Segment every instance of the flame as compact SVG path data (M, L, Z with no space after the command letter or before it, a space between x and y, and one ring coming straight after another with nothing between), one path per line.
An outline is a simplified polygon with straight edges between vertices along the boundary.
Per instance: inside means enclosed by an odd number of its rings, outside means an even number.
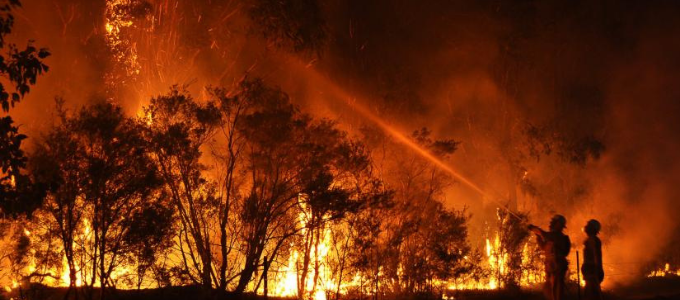
M121 35L122 31L134 25L131 17L121 12L121 8L132 4L132 0L109 0L106 2L105 19L105 36L110 49L114 52L114 59L123 66L128 76L135 75L140 73L140 65L138 61L137 49L136 44L129 41Z
M142 121L148 126L151 126L153 123L153 116L151 112L144 109L144 107L140 107L137 111L137 117Z
M57 284L59 285L64 286L70 286L71 281L69 271L68 264L65 257L63 258L62 267L63 271L60 278L61 284ZM74 285L77 287L83 286L82 275L79 271L76 274L76 281Z
M312 300L327 300L326 292L337 285L337 281L332 278L332 273L325 262L331 247L330 230L326 225L321 229L321 238L317 249L312 248L310 252L310 260L309 273L305 279L304 285L304 292L309 295ZM295 249L289 256L287 264L280 269L278 273L283 274L272 281L274 288L272 295L280 297L298 297L299 270L298 266L302 264L303 254L298 251L295 244L291 244L292 248ZM298 221L302 229L301 235L305 235L309 229L306 225L309 219L305 211L308 209L302 204L303 210L298 216ZM311 266L316 263L319 263L318 274L315 274L316 270ZM318 278L319 281L314 282L314 278ZM259 293L263 293L260 289Z
M475 279L466 277L459 279L453 279L446 285L448 290L494 290L504 288L503 278L509 275L511 269L509 256L507 252L503 250L502 242L499 233L496 232L492 238L485 238L484 252L485 258L480 266L484 271L485 277ZM532 255L532 248L527 240L522 246L520 267L521 273L518 284L523 287L531 287L543 282L544 278L542 274L542 266ZM464 260L469 260L469 257L464 257Z
M664 267L652 271L646 276L650 278L655 277L680 276L680 268L671 268L671 267L670 263L665 263Z
M296 267L299 255L298 251L296 251L290 255L288 260L288 264L282 268L281 272L283 272L283 278L279 281L275 283L275 287L273 295L281 297L293 297L297 295L297 276Z

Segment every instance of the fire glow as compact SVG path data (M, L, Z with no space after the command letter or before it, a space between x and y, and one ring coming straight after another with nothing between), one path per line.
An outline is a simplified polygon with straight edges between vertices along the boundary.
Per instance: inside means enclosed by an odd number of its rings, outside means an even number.
M649 277L657 277L676 276L680 276L680 268L677 268L673 269L669 263L666 263L663 268L658 269L651 272L646 276Z
M591 217L602 219L606 288L631 279L680 276L680 268L672 264L647 266L654 258L624 258L628 244L646 243L649 235L629 229L635 216L618 204L624 175L599 176L618 162L611 158L599 160L607 134L595 130L585 138L565 128L551 110L571 109L572 92L557 101L554 108L544 109L531 102L543 95L521 94L523 82L510 80L512 64L495 61L516 57L511 46L495 47L479 59L483 75L437 81L407 75L433 66L402 67L373 74L363 61L376 46L364 31L370 22L352 20L310 27L321 29L330 26L329 41L348 34L350 39L337 42L349 56L324 60L320 50L303 43L315 31L294 32L304 21L282 26L276 23L291 20L275 15L291 7L258 7L254 2L161 0L103 0L94 29L83 38L91 49L106 47L106 62L101 64L102 85L81 93L97 98L79 108L68 99L57 101L53 120L40 125L54 130L29 134L36 145L22 146L29 158L24 174L34 171L32 154L84 148L62 156L72 169L60 165L49 172L71 172L66 190L75 201L66 204L45 186L44 202L25 216L0 224L0 287L12 298L34 285L63 288L92 298L96 290L128 290L196 286L209 291L244 293L309 300L386 299L403 294L427 293L450 300L452 294L471 290L538 289L545 279L543 255L525 229L528 222L541 225L550 213L564 213L569 221L568 233L572 239L568 277L571 285L584 286L574 254L582 249L580 224ZM87 117L103 121L101 128L135 128L126 134L102 139L79 122L89 125ZM83 186L96 182L79 176L89 171L98 174L128 172L114 179L107 178L85 198ZM105 146L124 147L126 136L138 143L129 152L113 151L111 168L97 169L99 160L106 161ZM105 211L119 186L134 190L143 179L150 183L122 198L116 212ZM68 8L57 5L65 38L69 35L78 4ZM600 93L572 82L564 86L579 85L575 98L599 99ZM6 178L7 186L19 190L26 181L13 175ZM164 232L154 232L156 220L172 217ZM156 170L131 183L133 171ZM48 144L48 133L62 134L61 143ZM127 170L129 158L139 154L135 170ZM666 202L643 211L656 216ZM142 227L148 236L127 235ZM589 117L586 110L564 114ZM314 19L313 11L293 11ZM88 49L86 62L99 54ZM317 195L324 202L319 209L313 201ZM351 72L366 73L366 78L354 78ZM333 66L348 57L348 66ZM667 199L664 189L656 199Z

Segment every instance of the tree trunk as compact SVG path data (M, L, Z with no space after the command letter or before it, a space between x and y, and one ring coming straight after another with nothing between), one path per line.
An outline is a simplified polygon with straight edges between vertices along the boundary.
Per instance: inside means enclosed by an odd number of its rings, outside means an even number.
M323 230L321 226L316 229L316 237L314 240L314 248L315 254L314 265L314 269L313 286L311 292L312 297L316 292L319 276L319 250L318 252L320 242L320 238L322 230Z
M270 262L268 261L266 255L264 258L264 268L263 272L264 282L264 299L267 300L268 300L268 270Z
M311 253L313 234L311 228L308 227L305 236L304 252L302 268L302 272L298 279L298 296L300 299L304 299L306 292L306 281L308 274L311 257Z
M252 242L247 254L243 270L242 270L238 285L234 291L237 294L242 294L245 290L251 279L257 267L262 251L263 245L260 245L260 239L253 239L257 242Z
M220 267L219 290L226 290L226 280L227 258L227 237L226 224L222 223L220 230L220 246L221 250L222 260Z

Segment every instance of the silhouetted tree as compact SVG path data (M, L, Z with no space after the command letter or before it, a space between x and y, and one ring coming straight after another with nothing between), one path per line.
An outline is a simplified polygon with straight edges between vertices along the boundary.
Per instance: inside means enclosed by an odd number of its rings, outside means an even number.
M526 213L516 212L512 214L500 207L497 211L497 219L499 246L495 255L506 258L502 261L498 259L499 265L492 266L493 272L492 276L498 277L498 281L506 288L519 288L521 282L525 271L531 271L524 268L536 265L539 261L524 261L523 252L526 250L527 258L537 256L532 254L536 254L536 247L528 247L526 244L529 236L529 232L527 228L528 220ZM527 249L523 249L526 245ZM528 252L533 251L533 253Z
M379 227L372 227L384 217L389 216L389 211L392 207L393 191L386 188L383 182L375 176L372 165L362 173L355 174L358 195L360 199L355 209L346 213L344 217L330 222L329 227L331 241L329 246L334 252L325 259L336 281L335 292L335 299L339 299L341 295L341 288L344 282L352 281L358 270L356 262L353 258L364 253L366 249L357 248L357 241L362 240L361 246L370 249L373 238L377 238Z
M45 187L47 195L42 208L54 219L57 234L62 241L61 246L69 268L69 288L65 297L68 298L76 284L78 269L76 263L75 244L78 233L82 231L82 222L85 212L85 202L80 199L81 195L80 186L84 180L83 163L84 158L74 134L66 126L68 120L62 108L63 101L58 100L57 109L62 126L56 126L43 138L42 142L36 144L36 148L32 155L30 169L34 180Z
M320 272L320 265L327 262L320 261L319 247L329 236L329 231L343 230L336 223L342 219L351 218L362 209L375 202L380 201L389 194L377 181L372 172L369 153L362 144L346 137L346 133L336 128L334 123L327 120L310 123L309 128L305 131L306 135L300 143L301 150L306 154L300 177L302 188L299 199L302 209L301 216L305 225L299 237L299 248L302 255L302 261L298 268L298 297L307 298L307 293L314 294L317 288ZM306 285L311 264L313 272L312 287L308 292Z
M6 113L30 91L30 86L36 83L37 77L49 69L42 61L50 54L46 48L39 49L32 45L32 41L23 49L18 48L16 44L6 42L6 38L11 32L14 25L14 17L12 11L20 6L20 0L5 0L0 3L0 48L7 51L0 55L0 76L4 77L12 86L7 87L0 83L0 104L2 111ZM20 145L26 136L20 133L11 116L7 115L0 118L0 214L8 216L15 216L22 213L28 213L38 207L40 202L40 193L34 190L28 176L20 171L26 167L27 158Z
M320 144L325 139L334 145L342 141L328 132L329 136L309 134L314 130L315 123L308 115L300 113L296 107L291 104L287 95L279 89L266 86L262 81L256 80L244 83L241 96L252 102L252 109L238 129L247 141L247 145L244 149L245 171L250 180L241 212L241 217L244 227L243 231L244 253L245 260L239 281L235 291L239 293L245 290L253 275L262 263L262 258L265 253L268 258L276 258L281 247L301 230L301 225L298 221L304 189L308 180L313 179L302 175L310 168L317 167L324 169L322 165L314 165L310 158L315 154L312 150L320 150L324 145Z
M153 156L173 205L174 205L181 225L179 239L185 274L193 281L210 290L213 286L213 280L222 281L216 277L214 266L214 256L212 250L213 236L210 231L214 229L214 214L218 209L214 183L208 181L203 172L207 167L201 162L202 150L214 135L220 120L219 110L212 103L202 107L189 96L175 88L168 95L154 98L146 109L147 135Z
M175 211L172 205L166 201L156 201L134 212L124 221L128 224L123 225L128 228L123 238L124 246L122 247L124 255L127 259L124 261L126 265L136 266L136 282L133 283L140 289L149 270L160 272L165 270L154 270L152 269L164 267L155 265L160 257L167 255L172 245L172 239L176 228L174 223ZM166 195L160 194L160 199L164 200L170 198ZM159 282L159 287L163 286Z
M168 221L167 212L157 213L160 217L150 221L153 225L143 223L138 216L153 214L159 210L158 202L163 200L157 189L160 183L155 166L152 161L139 124L133 119L125 117L120 107L107 103L99 103L82 109L73 116L62 115L62 122L50 130L38 147L34 155L36 163L32 169L36 180L48 188L45 210L52 216L62 242L64 254L68 262L71 289L76 281L76 273L80 272L82 283L90 288L97 283L101 286L100 298L105 298L107 287L116 287L110 275L121 263L124 257L147 244L157 243L157 236L167 232ZM94 297L91 289L87 296Z
M330 121L314 119L298 110L281 90L267 86L260 80L245 80L231 96L223 89L212 89L212 99L205 104L198 104L189 96L174 88L169 95L155 98L145 110L147 137L168 193L177 211L181 227L178 239L183 261L184 274L205 288L232 289L239 294L263 281L259 271L270 266L290 240L306 229L304 239L306 260L300 277L305 278L310 266L310 251L319 245L323 230L328 224L356 211L366 202L380 194L370 173L368 156L361 144L351 140ZM303 225L299 220L301 213L310 217ZM313 262L315 271L319 269L318 262ZM210 150L210 156L204 155L205 150Z
M434 164L415 153L404 145L399 144L380 132L367 128L364 131L365 138L373 150L374 160L386 162L379 167L385 178L387 185L394 190L394 204L382 220L366 219L360 228L356 243L360 248L362 254L355 258L355 263L362 271L373 275L369 278L373 291L414 292L434 291L434 279L445 280L457 276L467 270L462 260L470 251L467 239L466 217L464 210L456 211L445 208L442 202L444 191L454 182L451 176ZM414 132L411 138L416 143L440 159L445 160L456 150L458 142L451 140L435 140L428 129L424 128Z

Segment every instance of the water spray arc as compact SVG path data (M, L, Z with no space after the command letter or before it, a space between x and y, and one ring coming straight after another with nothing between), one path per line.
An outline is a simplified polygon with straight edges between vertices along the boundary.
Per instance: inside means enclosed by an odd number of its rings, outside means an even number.
M346 101L347 105L348 105L364 117L380 127L384 131L392 136L400 142L422 157L426 159L442 170L446 172L479 194L485 199L487 199L497 204L501 208L508 212L512 216L522 221L522 218L508 208L499 201L495 200L494 197L485 191L479 186L447 164L443 162L427 150L416 143L411 139L396 129L391 126L383 120L355 101Z
M378 126L382 130L393 137L399 142L406 146L420 156L426 159L480 195L485 199L489 200L497 204L501 208L506 211L512 216L522 221L522 218L512 211L494 197L468 178L445 163L401 132L373 113L366 107L358 102L356 97L354 97L340 87L323 76L314 71L309 71L312 77L323 82L325 86L328 86L337 97L339 99L344 99L342 103L360 115L360 116Z

